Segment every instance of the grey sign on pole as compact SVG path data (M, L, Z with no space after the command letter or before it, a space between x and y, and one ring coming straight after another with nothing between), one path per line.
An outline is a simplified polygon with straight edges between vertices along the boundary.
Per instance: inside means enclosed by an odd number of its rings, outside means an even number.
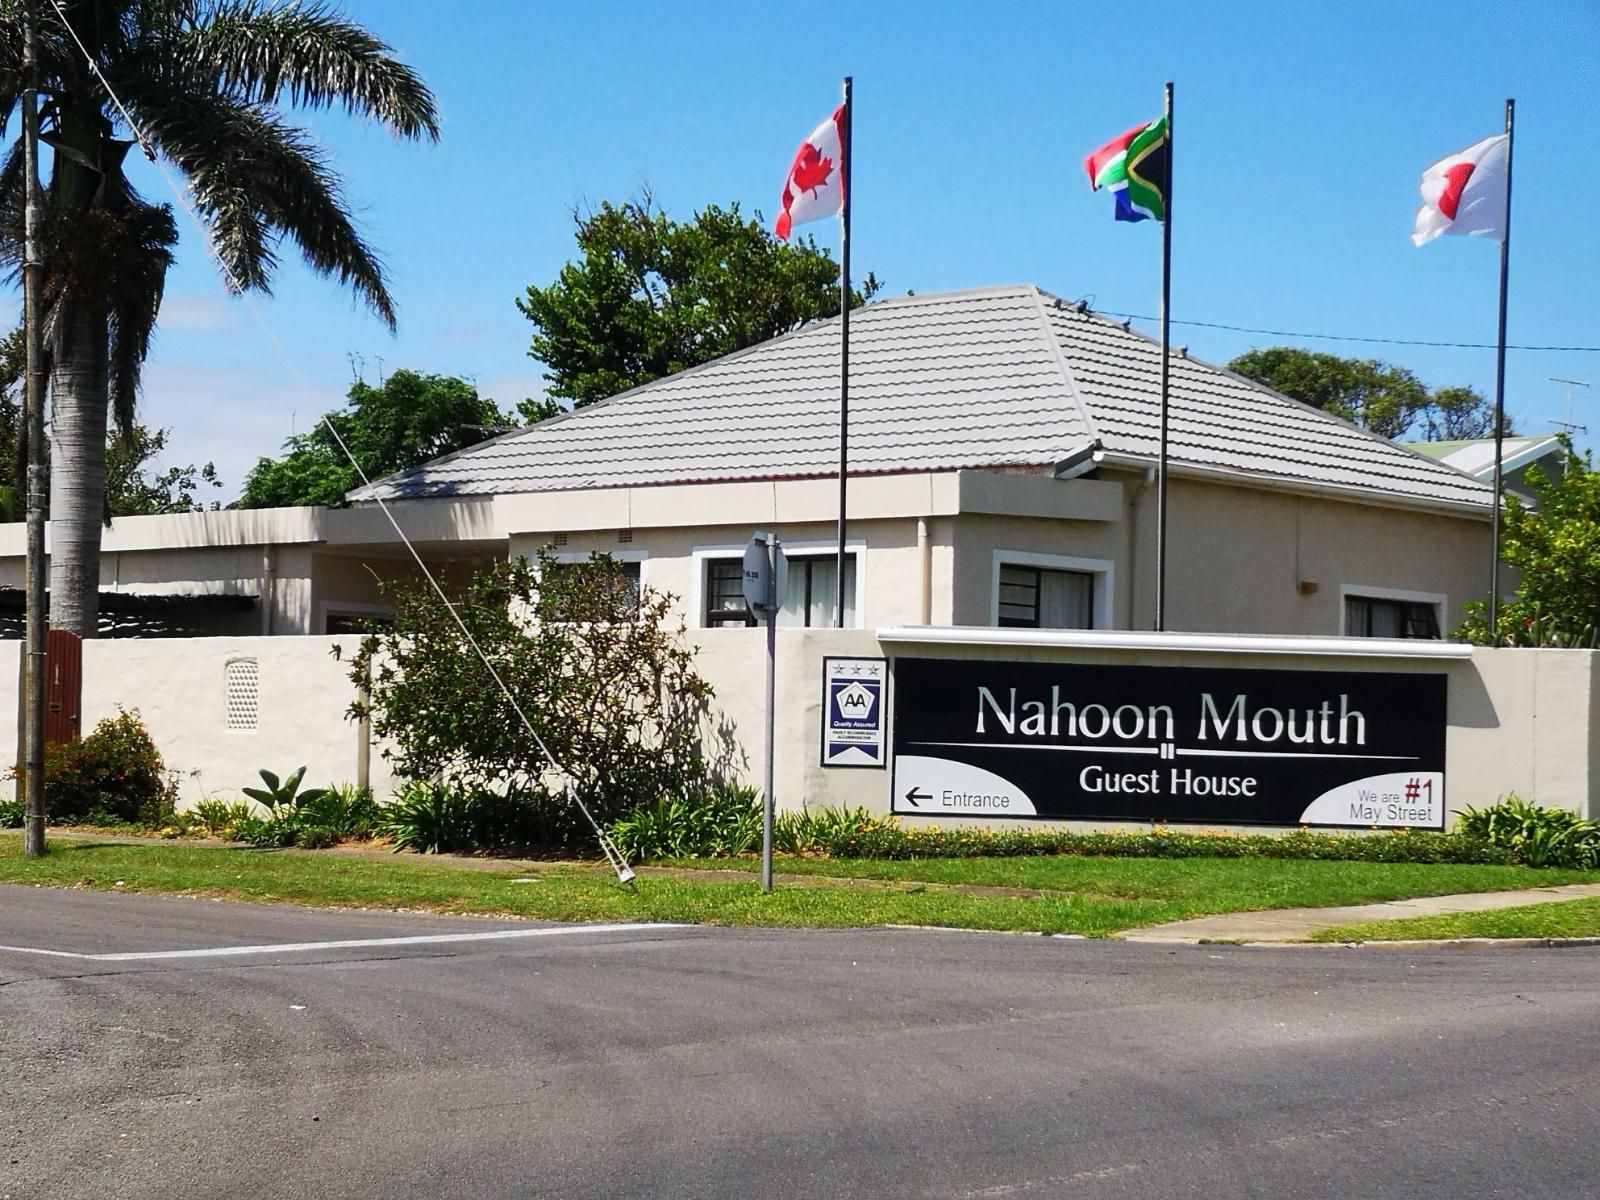
M786 563L779 540L775 535L757 531L747 546L743 557L743 595L753 613L765 621L767 634L764 789L763 804L762 885L764 893L772 891L772 838L774 814L775 680L775 656L776 622L786 580Z

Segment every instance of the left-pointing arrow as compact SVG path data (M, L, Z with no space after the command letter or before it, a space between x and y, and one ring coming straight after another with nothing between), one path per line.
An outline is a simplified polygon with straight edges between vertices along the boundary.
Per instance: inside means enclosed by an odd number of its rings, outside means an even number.
M906 794L905 799L914 806L919 806L919 801L933 799L931 793L922 792L914 787Z

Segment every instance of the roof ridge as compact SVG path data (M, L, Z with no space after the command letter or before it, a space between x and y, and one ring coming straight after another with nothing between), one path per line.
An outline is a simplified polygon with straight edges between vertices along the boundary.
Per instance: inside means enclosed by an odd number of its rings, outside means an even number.
M1091 441L1101 441L1101 433L1098 421L1080 393L1076 378L1045 307L1044 298L1048 293L1034 284L1031 290L1041 329L1055 361L1061 372L1065 386ZM1061 304L1060 298L1052 295L1052 299Z

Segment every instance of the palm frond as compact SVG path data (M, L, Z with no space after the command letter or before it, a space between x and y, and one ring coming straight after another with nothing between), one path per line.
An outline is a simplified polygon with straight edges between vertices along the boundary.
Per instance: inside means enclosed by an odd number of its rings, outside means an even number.
M359 25L319 3L275 5L265 0L222 0L209 6L195 25L172 43L173 53L246 103L274 104L285 98L293 106L318 109L336 105L379 121L401 137L437 140L439 133L434 97L417 72L393 58L391 47Z
M20 139L9 147L0 163L0 268L5 268L5 280L11 282L21 264L24 249L25 169L23 147Z
M131 79L123 98L157 146L192 180L197 207L210 225L215 243L237 287L267 291L277 261L273 246L281 234L292 239L315 270L353 288L392 329L396 316L379 256L359 235L340 191L340 181L308 135L281 120L262 104L243 104L221 94L175 93L168 87Z
M114 289L108 289L109 369L108 391L114 423L124 437L130 436L135 422L135 408L142 364L147 357L163 296L166 273L174 260L170 249L179 236L170 206L138 202L123 216L118 266L121 270Z

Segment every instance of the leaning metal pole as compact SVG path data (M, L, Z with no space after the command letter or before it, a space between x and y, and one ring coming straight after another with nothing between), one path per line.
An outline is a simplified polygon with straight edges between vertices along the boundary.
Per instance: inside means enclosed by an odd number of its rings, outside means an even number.
M1504 391L1512 179L1514 136L1514 100L1509 98L1505 101L1506 159L1506 185L1505 210L1501 241L1494 423L1494 456L1491 567L1488 606L1488 625L1492 645L1499 645L1498 617L1500 584L1499 573L1501 545L1503 444L1504 440Z
M25 414L27 445L26 514L26 621L25 720L23 754L25 789L24 855L35 858L45 853L44 767L44 693L46 636L45 591L45 534L44 379L41 337L43 264L38 237L41 214L38 154L39 136L36 24L36 0L23 0L24 41L23 62L25 88L22 97L25 191L24 263Z

